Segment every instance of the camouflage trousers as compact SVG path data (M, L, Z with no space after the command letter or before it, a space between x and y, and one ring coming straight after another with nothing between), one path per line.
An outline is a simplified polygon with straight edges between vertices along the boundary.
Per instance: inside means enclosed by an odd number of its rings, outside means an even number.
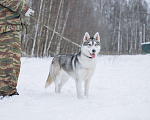
M13 31L9 32L0 34L0 96L6 96L11 94L18 91L16 89L19 73L20 71L20 66L21 48L21 42L19 36L19 32L16 31Z

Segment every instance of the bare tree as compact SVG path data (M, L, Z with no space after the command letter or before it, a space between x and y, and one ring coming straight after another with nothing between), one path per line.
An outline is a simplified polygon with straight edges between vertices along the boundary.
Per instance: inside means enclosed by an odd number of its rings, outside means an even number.
M55 34L57 24L60 12L62 1L63 0L60 0L59 9L58 7L57 17L55 21L54 31L53 31L49 44L48 43L47 53L49 53L49 50L53 39Z
M44 56L48 55L46 53L48 40L49 38L49 31L50 33L49 29L47 29L46 34L46 39L44 47L44 54L43 52ZM49 10L48 14L49 12L48 17L48 26L50 26L51 12L52 8L53 0L51 0Z
M37 45L37 58L39 55L39 50L41 45L40 44L42 34L43 28L42 24L40 28L39 35ZM45 7L45 1L43 1L43 5L41 13L41 17L40 21L44 24L45 24L46 19L44 19Z
M61 35L62 36L64 35L65 30L68 19L68 18L70 11L71 4L72 0L70 0L68 4L68 8L65 16L65 20L64 21L62 30ZM56 50L56 54L59 54L61 45L62 38L63 37L60 37Z
M35 16L39 21L48 26L53 27L54 31L52 31L40 25L32 19L30 19L30 23L29 27L30 31L27 36L22 34L22 47L23 53L28 55L40 57L48 56L52 56L56 54L63 53L76 53L79 49L78 47L64 40L63 38L56 35L55 32L56 31L60 33L61 35L70 39L75 43L82 44L82 40L84 33L89 31L90 35L94 35L98 31L101 37L101 47L102 45L101 54L134 54L141 53L141 43L150 41L150 19L149 8L146 0L93 0L91 1L81 0L32 0L27 0L32 8L35 10Z
M33 56L34 55L35 45L37 37L39 26L39 24L37 22L36 28L36 32L35 33L33 45L32 50L31 56ZM43 4L43 0L41 0L39 13L38 20L39 21L40 21L41 13Z

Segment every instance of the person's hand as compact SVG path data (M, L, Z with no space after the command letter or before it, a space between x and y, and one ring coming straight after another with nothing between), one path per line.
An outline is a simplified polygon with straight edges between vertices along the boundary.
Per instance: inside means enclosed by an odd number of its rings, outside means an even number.
M34 10L33 10L29 8L27 12L26 11L25 16L29 17L30 15L34 15Z

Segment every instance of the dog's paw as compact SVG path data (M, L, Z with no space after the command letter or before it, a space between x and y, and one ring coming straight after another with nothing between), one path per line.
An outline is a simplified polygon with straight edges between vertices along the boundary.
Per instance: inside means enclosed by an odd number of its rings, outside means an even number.
M78 96L77 95L78 99L83 99L83 96Z

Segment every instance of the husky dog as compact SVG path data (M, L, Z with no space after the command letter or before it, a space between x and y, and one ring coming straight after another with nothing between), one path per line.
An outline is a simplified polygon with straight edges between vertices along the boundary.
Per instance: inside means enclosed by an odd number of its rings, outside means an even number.
M95 70L96 65L96 61L97 55L100 51L100 37L98 32L93 36L95 37L90 37L90 35L86 32L83 39L83 43L81 47L81 51L75 55L73 54L56 55L53 59L51 65L50 72L46 82L45 87L46 89L54 80L55 88L55 92L57 93L61 93L61 90L64 84L68 81L69 77L71 77L75 80L76 86L77 96L80 100L82 98L81 87L82 81L84 81L85 91L84 93L87 98L89 94L89 86L91 79L92 76Z

